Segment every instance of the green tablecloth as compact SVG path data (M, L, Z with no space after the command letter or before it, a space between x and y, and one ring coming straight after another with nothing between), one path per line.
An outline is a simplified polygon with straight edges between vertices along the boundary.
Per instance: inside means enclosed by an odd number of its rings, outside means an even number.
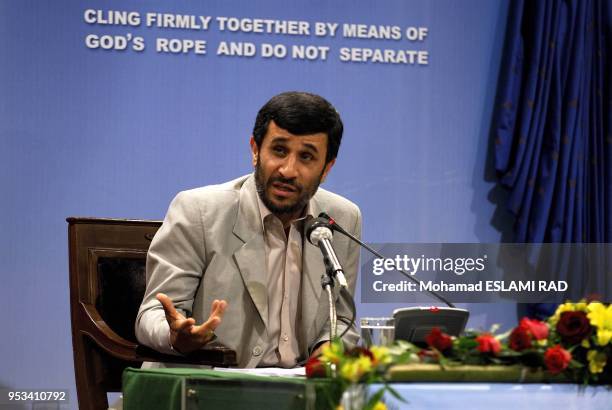
M262 376L201 369L183 368L161 369L141 369L127 368L123 375L123 405L125 410L142 410L163 409L168 410L191 409L221 409L225 410L240 409L258 410L281 409L313 409L328 408L329 400L338 400L339 394L328 380L318 379L314 380L301 377L284 377Z
M217 409L229 410L246 408L250 410L289 409L317 409L330 408L330 401L338 403L339 393L334 385L325 379L307 379L303 377L278 377L189 368L155 369L138 369L128 368L123 374L124 410L145 410L162 409L166 410ZM450 366L443 370L437 364L410 364L394 366L390 370L388 375L391 382L406 383L425 382L446 383L450 382L487 383L569 383L568 379L563 375L554 376L542 371L534 371L518 366Z

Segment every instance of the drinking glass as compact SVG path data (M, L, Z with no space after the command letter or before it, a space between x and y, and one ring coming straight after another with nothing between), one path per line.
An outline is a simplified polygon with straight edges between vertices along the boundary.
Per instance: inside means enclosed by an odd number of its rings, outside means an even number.
M379 345L388 346L394 342L395 328L394 319L391 317L365 317L360 319L362 343L365 347L369 347L373 345Z

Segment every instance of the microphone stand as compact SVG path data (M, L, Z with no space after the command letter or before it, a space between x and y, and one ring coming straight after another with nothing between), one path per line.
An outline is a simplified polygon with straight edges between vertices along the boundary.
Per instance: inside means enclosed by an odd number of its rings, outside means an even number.
M331 226L327 218L318 217L307 222L305 226L305 233L309 242L315 246L319 247L323 255L326 272L321 278L321 285L326 291L328 295L330 314L330 339L338 338L337 325L337 314L333 291L334 279L338 281L340 295L343 292L349 303L352 314L350 321L347 326L339 337L342 338L349 330L354 325L356 316L356 308L353 298L348 289L348 284L339 261L330 242L333 235Z
M330 269L326 266L326 273L322 274L321 279L321 285L328 295L329 314L330 324L330 340L335 340L337 333L337 318L336 309L333 292L334 282L331 274L330 273Z

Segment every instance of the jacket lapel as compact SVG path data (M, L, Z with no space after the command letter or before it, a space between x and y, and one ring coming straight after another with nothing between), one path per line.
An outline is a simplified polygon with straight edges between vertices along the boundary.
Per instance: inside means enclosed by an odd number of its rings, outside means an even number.
M267 268L265 258L265 245L255 186L254 177L250 176L244 183L240 190L238 215L232 232L245 243L234 253L234 257L247 290L266 328L268 327ZM321 275L325 272L325 268L320 250L304 237L303 242L301 293L301 323L299 328L300 336L299 340L315 340L327 320L327 298L321 286ZM310 214L317 216L323 209L314 197L310 201Z
M259 313L260 316L267 329L268 323L267 272L265 257L265 245L263 235L263 229L257 201L255 185L253 176L250 176L240 189L238 213L233 233L245 243L234 254L234 258L237 264L246 288Z

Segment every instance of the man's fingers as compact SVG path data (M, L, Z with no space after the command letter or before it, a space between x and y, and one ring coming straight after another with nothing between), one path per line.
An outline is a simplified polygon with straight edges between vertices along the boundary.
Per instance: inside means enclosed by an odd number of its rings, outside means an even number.
M225 300L214 300L211 306L211 313L207 321L200 325L196 325L195 319L191 318L186 318L176 310L172 301L167 295L160 293L155 296L160 302L164 309L166 317L173 334L177 337L181 337L180 334L193 336L203 344L214 338L214 331L221 322L224 313L228 305Z
M164 310L167 318L169 322L176 320L184 319L184 317L176 310L172 301L168 296L162 293L158 293L156 296L157 300L161 303Z
M217 317L212 317L207 321L201 325L197 326L193 326L190 330L191 334L198 337L202 343L206 343L214 338L214 331L221 322L221 319Z
M211 315L209 316L216 316L220 318L222 318L223 315L228 305L228 303L224 300L214 300L212 306L211 311Z
M208 320L201 325L201 328L205 330L202 331L205 332L209 330L213 331L218 327L221 322L221 318L217 316L211 316Z
M193 328L195 324L195 320L193 318L189 318L187 319L174 321L172 326L176 326L171 330L173 330L177 332L182 332L191 333L191 328Z
M212 332L221 324L223 315L228 305L228 303L224 300L213 300L211 307L211 313L208 320L201 325L191 327L191 334L197 334L205 340L209 340L212 336Z
M219 325L222 321L220 317L216 316L210 316L207 321L200 325L194 326L191 332L193 334L198 333L202 335L209 333L210 331L214 331Z

